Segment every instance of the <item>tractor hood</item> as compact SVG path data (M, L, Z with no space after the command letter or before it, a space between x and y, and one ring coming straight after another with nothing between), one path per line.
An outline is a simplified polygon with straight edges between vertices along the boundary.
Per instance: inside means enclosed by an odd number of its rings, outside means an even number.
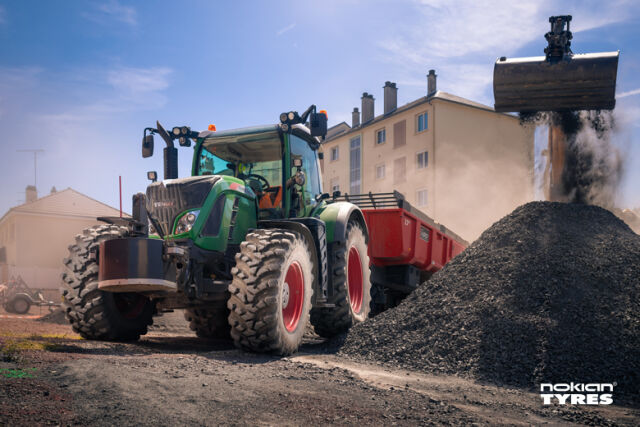
M202 207L213 185L222 178L216 175L198 176L175 179L171 179L153 183L148 186L146 193L146 205L147 209L158 222L165 235L171 234L173 225L176 218L179 214L187 210L196 209Z

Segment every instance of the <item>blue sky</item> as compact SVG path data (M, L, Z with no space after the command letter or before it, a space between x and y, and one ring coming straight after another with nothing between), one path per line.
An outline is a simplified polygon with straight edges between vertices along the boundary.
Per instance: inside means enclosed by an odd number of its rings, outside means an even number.
M0 215L24 199L24 188L33 182L33 157L16 149L45 149L38 159L38 189L41 197L55 185L58 190L70 187L113 206L118 207L118 175L122 175L124 208L129 212L131 194L146 189L146 170L163 170L161 149L150 159L140 158L140 142L143 129L159 120L168 127L188 124L194 129L205 129L210 122L223 129L275 122L280 111L303 110L312 103L328 110L330 125L350 120L350 112L365 90L376 97L376 112L381 112L383 84L387 79L398 83L400 105L426 94L426 74L431 67L438 73L438 88L492 106L491 80L494 60L500 56L535 56L543 54L549 15L573 14L574 52L621 50L616 114L621 131L616 137L627 158L627 172L619 200L626 207L640 206L640 83L640 4L632 1L544 1L526 2L474 0L271 2L155 1L0 1ZM191 149L180 149L180 176L189 174Z

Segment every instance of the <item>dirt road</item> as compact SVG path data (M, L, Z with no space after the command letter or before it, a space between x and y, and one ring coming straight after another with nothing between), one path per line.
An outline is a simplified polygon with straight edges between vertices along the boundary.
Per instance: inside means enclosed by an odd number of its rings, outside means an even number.
M320 424L397 425L542 424L638 425L640 410L615 406L606 407L542 406L539 395L521 390L488 386L449 376L433 376L373 365L365 365L336 358L331 347L310 335L300 353L294 357L284 358L243 353L224 342L204 341L193 337L177 313L160 320L160 325L138 343L110 343L79 340L67 326L38 322L31 319L0 318L0 342L3 360L0 364L0 425L48 424L113 425L285 425Z

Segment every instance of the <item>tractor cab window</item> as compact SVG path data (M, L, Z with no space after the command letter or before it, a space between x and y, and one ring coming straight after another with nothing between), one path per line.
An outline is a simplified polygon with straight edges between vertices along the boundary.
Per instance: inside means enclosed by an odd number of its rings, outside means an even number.
M220 175L235 176L235 172L228 162L216 156L203 147L198 160L198 167L199 175Z
M292 161L297 158L302 159L302 165L301 169L305 174L306 179L305 183L302 187L302 203L304 207L308 206L312 206L317 203L315 197L322 192L319 176L319 171L317 157L315 152L305 140L295 135L290 136L291 157ZM298 168L291 164L291 176L295 175Z
M203 175L212 174L233 176L243 180L254 192L258 198L260 213L260 218L282 217L283 197L282 152L282 145L280 137L276 130L266 132L224 134L208 138L203 142L197 165L196 175Z

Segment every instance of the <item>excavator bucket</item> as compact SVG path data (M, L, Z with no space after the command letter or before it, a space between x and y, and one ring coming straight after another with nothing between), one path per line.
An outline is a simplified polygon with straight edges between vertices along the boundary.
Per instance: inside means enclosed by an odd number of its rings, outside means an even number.
M493 83L495 104L495 110L499 112L523 112L614 109L615 105L615 90L619 52L590 53L586 54L573 54L569 48L572 35L569 29L570 16L550 17L551 29L545 36L550 45L545 49L546 56L525 58L500 58L495 62ZM563 30L566 23L567 31Z

